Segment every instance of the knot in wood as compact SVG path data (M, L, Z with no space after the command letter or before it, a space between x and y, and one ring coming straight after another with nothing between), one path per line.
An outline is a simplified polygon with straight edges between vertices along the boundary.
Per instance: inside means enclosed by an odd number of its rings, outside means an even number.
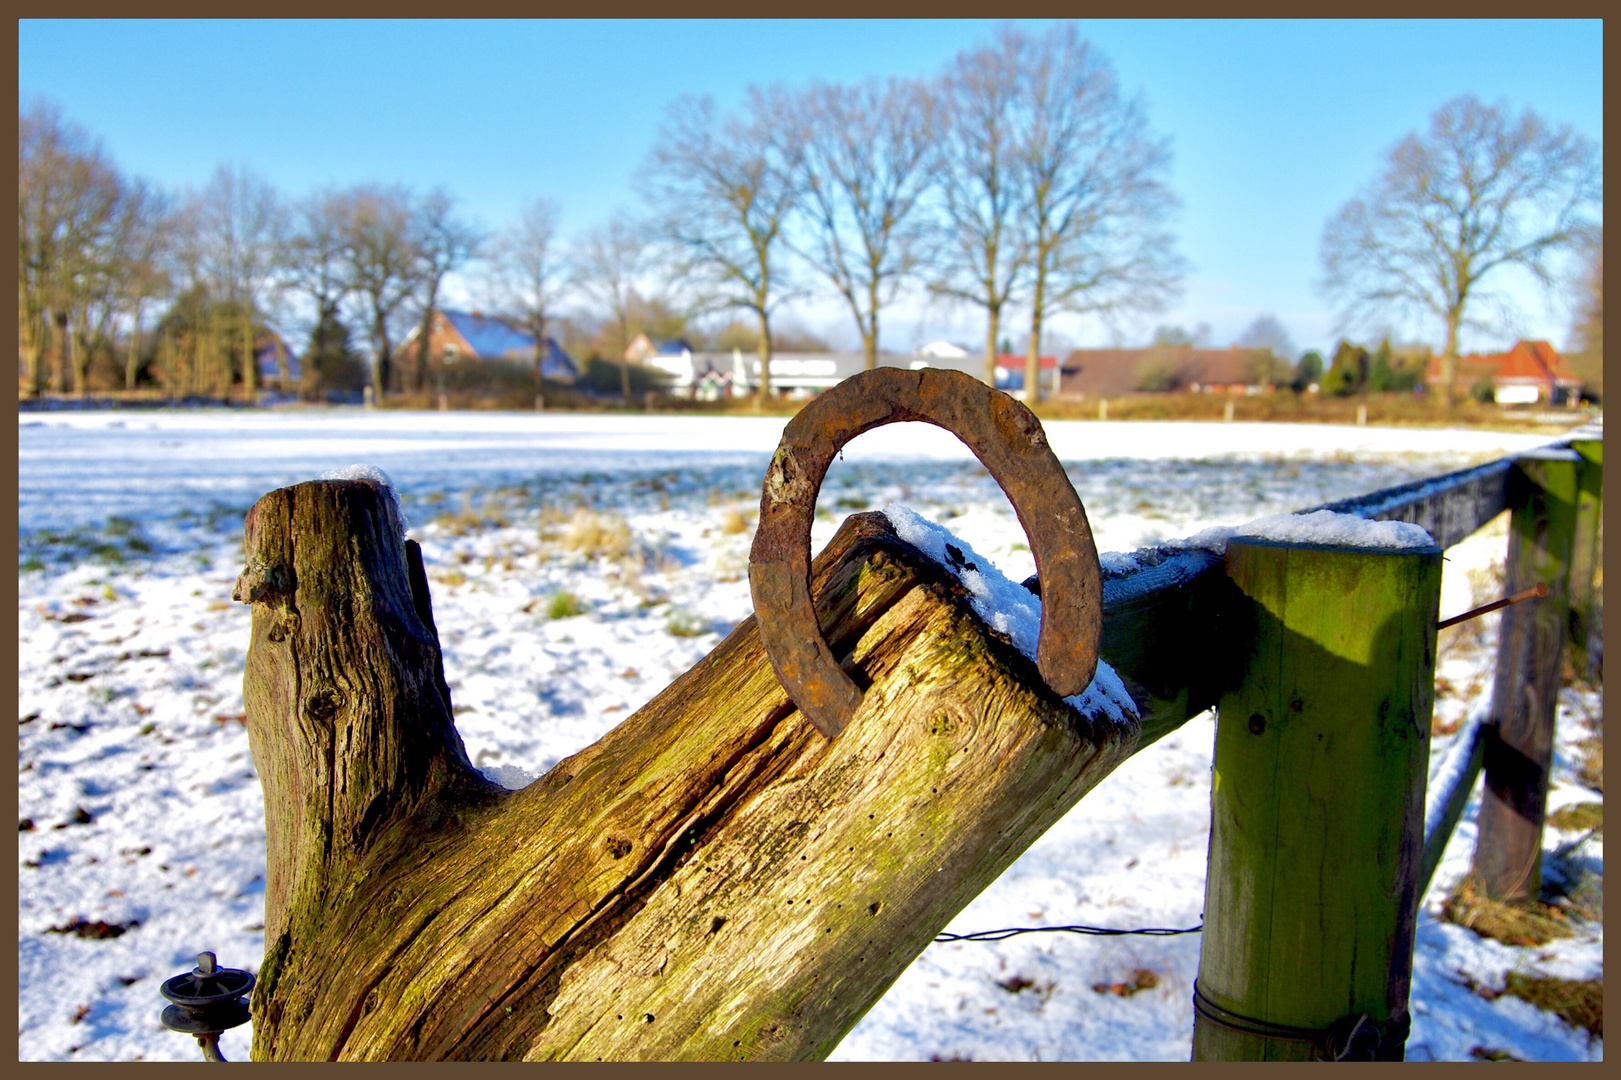
M310 720L323 723L331 721L346 703L342 694L334 688L327 687L315 690L304 700L304 714Z
M293 575L290 567L280 564L271 564L257 559L248 563L234 585L232 599L241 603L272 603L291 595L294 590Z

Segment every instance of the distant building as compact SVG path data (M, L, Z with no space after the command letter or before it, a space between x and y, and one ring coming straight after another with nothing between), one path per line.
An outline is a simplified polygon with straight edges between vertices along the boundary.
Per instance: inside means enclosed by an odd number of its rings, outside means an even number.
M1570 372L1562 357L1547 341L1521 341L1506 353L1464 355L1457 358L1455 384L1467 390L1486 378L1491 381L1494 402L1498 404L1576 404L1580 396L1581 380ZM1442 385L1441 356L1430 356L1425 382L1434 387Z
M301 363L299 356L289 348L282 337L273 330L266 330L256 336L254 344L256 367L260 388L270 392L288 394L298 392L302 379Z
M960 355L952 351L958 348L947 343L935 343L949 345L950 349L937 349L931 352L920 350L909 357L879 355L879 366L903 366L913 370L927 368L961 371L977 379L983 380L985 372L985 355L963 350Z
M997 356L995 384L998 389L1010 392L1024 391L1028 357L1024 355L1003 353ZM1040 377L1047 385L1044 392L1051 394L1060 392L1061 369L1055 356L1040 356L1038 360Z
M509 320L488 316L478 311L466 312L443 309L434 312L430 325L429 354L431 360L453 364L459 361L502 358L533 363L538 355L535 340L530 332ZM577 365L549 334L540 351L543 377L562 382L573 382L579 374ZM418 323L394 353L397 361L415 356L420 328Z
M715 400L728 395L741 397L755 393L760 385L760 359L755 352L692 352L684 348L678 355L661 346L658 352L648 354L642 362L671 374L670 390L703 400ZM782 353L772 355L770 379L773 392L796 398L809 398L867 369L864 354L858 352ZM984 356L965 353L961 357L911 354L879 354L877 366L920 370L926 368L961 371L977 379L984 378ZM1006 354L998 358L997 387L1007 390L1022 390L1025 358ZM1042 371L1057 381L1058 366L1056 356L1041 357Z
M643 332L637 336L626 349L625 358L627 362L640 364L669 376L666 386L674 392L690 395L700 374L693 363L694 353L689 343L682 339L667 340L656 344Z
M943 359L961 359L974 355L973 350L949 341L940 340L922 346L915 350L915 355Z
M1063 363L1060 393L1065 396L1105 398L1146 391L1179 391L1199 393L1258 394L1276 389L1273 385L1257 380L1256 373L1262 370L1267 351L1232 346L1227 349L1203 349L1190 346L1159 346L1133 349L1084 349L1072 351Z
M864 355L858 353L774 353L771 359L770 380L773 392L797 398L810 397L865 369ZM733 396L746 396L757 391L761 378L759 354L734 350L730 353L693 353L691 361L696 379L708 379L711 385L717 385L724 378L726 387Z
M756 393L761 381L759 354L734 349L730 352L684 352L680 357L656 353L643 362L672 374L671 390L713 401L727 394L740 397ZM809 398L866 369L864 353L847 352L796 353L784 352L772 355L770 379L773 392L796 398ZM928 367L965 370L977 376L983 369L982 358L970 357L960 360L909 355L879 354L879 367L903 367L915 370Z

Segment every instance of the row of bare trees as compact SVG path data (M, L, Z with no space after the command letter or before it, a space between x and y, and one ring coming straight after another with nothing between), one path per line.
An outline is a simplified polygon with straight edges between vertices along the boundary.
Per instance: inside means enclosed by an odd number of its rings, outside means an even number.
M1060 312L1116 314L1157 309L1174 294L1181 268L1167 225L1177 203L1166 183L1169 147L1150 131L1142 101L1125 96L1109 63L1064 23L1037 35L1008 25L986 46L962 52L934 80L873 79L854 85L751 88L738 111L723 115L709 98L684 97L673 104L639 179L652 213L652 234L669 254L696 307L743 309L757 320L763 383L769 383L773 314L806 290L805 271L843 301L856 325L869 369L877 364L881 314L908 282L920 283L936 296L985 310L987 381L994 381L995 356L1010 307L1029 312L1026 385L1035 389L1044 323Z
M19 289L20 349L26 382L61 389L85 387L92 346L109 333L112 322L126 309L138 311L148 297L160 289L155 251L166 209L157 193L120 175L84 132L64 123L56 110L40 106L20 115L19 196Z
M205 188L171 197L120 173L90 136L44 102L19 115L19 288L23 381L32 391L85 392L92 355L111 350L121 331L126 343L125 386L135 388L146 319L153 308L167 302L152 351L157 381L176 393L223 397L256 389L256 341L274 314L292 304L308 311L311 326L306 363L319 369L350 359L343 315L367 327L374 362L370 376L376 393L403 383L391 367L401 314L424 320L438 303L443 280L485 249L505 295L542 336L554 273L549 264L556 211L539 202L508 232L490 241L441 189L419 197L403 189L369 185L322 191L290 203L248 169L221 166ZM408 376L420 390L427 357L421 356ZM278 355L285 384L288 358Z
M1036 393L1044 328L1061 312L1111 317L1160 309L1176 292L1182 268L1168 226L1177 203L1167 185L1169 146L1150 130L1142 101L1125 95L1108 62L1067 23L1037 33L1006 25L985 45L959 53L936 77L750 88L738 108L725 113L708 97L674 101L636 179L645 214L619 213L563 242L557 205L540 198L494 235L465 216L449 194L367 184L288 201L246 169L221 167L204 189L172 196L120 174L90 137L44 103L20 112L19 194L21 351L27 388L85 391L92 357L119 353L126 387L134 387L145 363L170 391L219 395L256 388L255 338L274 316L296 311L309 328L304 368L316 385L369 381L375 393L426 389L430 319L452 274L474 282L480 302L544 341L566 303L584 302L601 319L597 350L618 360L622 395L632 391L626 348L651 308L676 312L675 325L727 312L753 322L765 398L784 306L817 290L847 307L870 367L877 366L882 315L906 289L985 312L986 380L1014 313L1028 317L1025 385ZM1596 147L1567 129L1462 97L1438 110L1427 133L1407 136L1391 150L1383 174L1330 220L1323 239L1324 288L1351 321L1390 327L1403 314L1434 318L1445 330L1444 367L1453 367L1459 336L1510 267L1550 282L1555 255L1576 246L1601 262L1602 158ZM371 370L348 345L348 326L365 327ZM395 340L416 326L417 346L397 362ZM153 345L142 355L145 320L157 311ZM735 320L725 334L734 343L749 330Z
M645 310L647 235L640 225L619 217L565 245L560 242L557 206L537 198L506 228L493 234L471 221L443 189L418 195L402 187L371 184L323 190L290 201L246 168L221 166L204 189L169 195L120 172L93 138L46 102L19 110L20 355L25 392L86 393L92 357L120 356L126 389L153 382L175 396L248 397L257 389L258 361L272 324L289 320L306 324L303 361L306 390L372 388L375 393L426 390L430 321L450 275L476 267L479 300L544 342L565 295L599 300L616 324L619 353L629 340L628 324ZM370 366L350 344L350 326L364 329ZM291 385L287 355L277 352L282 387ZM416 327L415 347L402 353L396 342Z
M1173 293L1180 268L1166 225L1176 203L1165 183L1169 151L1149 130L1141 102L1125 97L1109 64L1067 24L1037 35L1007 26L985 47L960 54L938 78L751 89L737 112L723 115L708 98L676 101L638 179L648 215L619 214L562 245L555 205L539 199L497 237L471 223L442 189L423 196L377 184L319 192L289 203L246 169L222 167L205 189L170 198L120 175L88 136L45 104L21 113L21 293L28 386L84 391L89 356L127 328L126 385L136 384L145 316L166 299L153 358L158 380L183 392L253 391L255 336L274 312L296 306L310 326L305 367L317 374L341 367L347 353L345 323L366 328L374 392L424 388L430 318L447 277L478 262L485 305L521 322L540 341L565 298L582 298L603 313L620 356L632 335L632 314L651 292L693 318L729 310L754 315L767 395L775 313L819 284L849 308L870 367L876 366L882 313L909 283L986 311L987 380L1010 307L1029 311L1029 385L1034 386L1044 324L1059 312L1122 312L1155 309ZM417 355L395 372L395 335L419 325ZM622 392L630 394L629 370L621 364Z
M244 170L220 169L206 189L176 197L120 173L86 132L63 119L57 109L43 102L19 114L19 319L23 383L32 391L85 392L94 355L112 352L120 324L125 325L124 385L134 388L141 363L142 328L150 311L168 300L161 353L165 379L181 393L227 394L235 381L252 391L255 370L251 361L258 322L282 268L277 243L281 211L273 191Z

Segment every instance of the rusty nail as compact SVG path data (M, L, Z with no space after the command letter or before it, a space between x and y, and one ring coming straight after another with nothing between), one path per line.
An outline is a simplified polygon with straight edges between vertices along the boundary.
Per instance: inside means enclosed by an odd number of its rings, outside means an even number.
M1438 630L1463 622L1510 605L1530 599L1547 597L1548 591L1546 584L1541 581L1532 587L1515 594L1487 604L1442 621L1438 625Z

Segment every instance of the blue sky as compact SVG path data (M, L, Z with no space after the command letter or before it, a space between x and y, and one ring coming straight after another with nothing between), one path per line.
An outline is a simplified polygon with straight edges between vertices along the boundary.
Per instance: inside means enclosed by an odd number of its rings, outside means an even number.
M711 94L723 108L736 104L750 84L938 73L958 51L988 39L996 24L970 21L784 22L63 22L19 22L19 95L48 97L98 137L123 169L169 186L201 185L219 162L245 162L291 196L325 185L373 181L447 187L487 226L500 226L536 194L558 200L567 230L588 226L618 208L638 209L631 179L655 136L666 104L684 93ZM1595 21L1437 22L1082 21L1081 30L1110 59L1126 89L1144 96L1152 128L1172 142L1179 245L1191 268L1176 308L1123 330L1124 341L1144 340L1155 322L1209 325L1212 342L1226 344L1259 312L1276 313L1301 347L1326 347L1334 339L1334 312L1316 290L1319 240L1326 218L1378 173L1383 152L1451 97L1466 93L1536 111L1597 141L1602 137L1602 25ZM941 335L976 341L982 324L973 314L908 302L888 316L882 344L899 351ZM1570 319L1563 298L1525 289L1518 323L1472 343L1483 347L1518 332L1564 342ZM799 320L846 345L855 339L847 314L825 299L801 307ZM1099 324L1069 321L1058 328L1071 344L1106 344L1112 333ZM1406 336L1436 341L1434 328L1412 326Z

